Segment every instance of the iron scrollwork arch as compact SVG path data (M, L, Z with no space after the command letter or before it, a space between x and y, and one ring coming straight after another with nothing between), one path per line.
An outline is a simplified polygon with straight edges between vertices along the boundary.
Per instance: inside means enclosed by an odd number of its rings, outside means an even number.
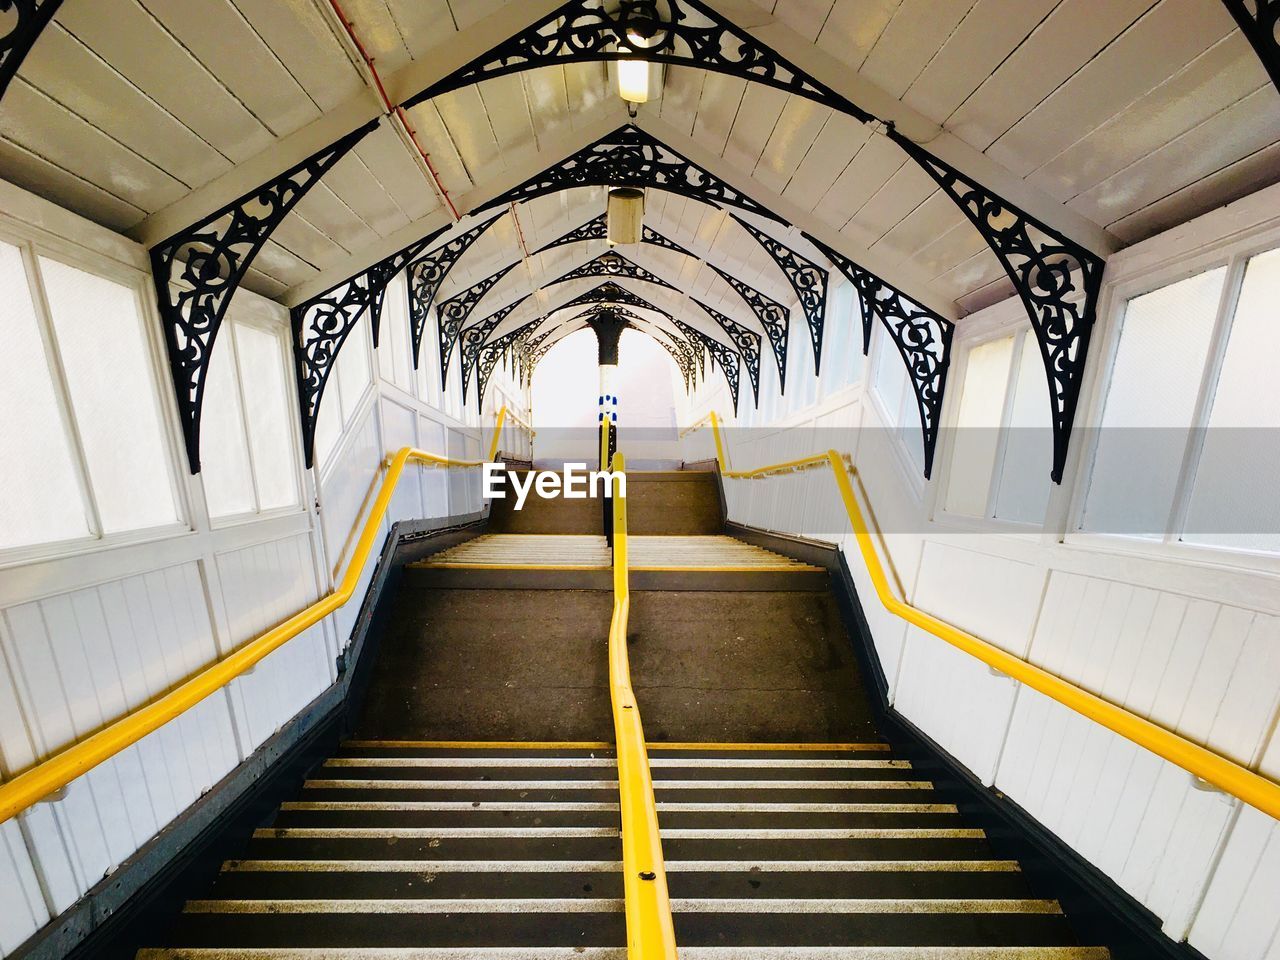
M533 253L537 255L559 247L576 243L607 239L607 215L601 214L543 246ZM646 225L642 225L641 242L679 253L696 260L700 258L682 246Z
M3 0L0 4L0 10L10 22L11 28L0 37L0 99L28 54L61 5L62 0Z
M190 471L200 473L200 422L210 357L225 313L248 268L269 237L309 189L378 124L374 120L207 217L150 248L150 258Z
M759 403L760 355L763 337L695 298L689 298L716 322L733 341L739 354L746 366L753 389L756 408Z
M448 367L453 348L465 323L486 294L517 265L517 261L440 304L437 311L441 370L441 383L447 383ZM465 378L466 372L465 366L462 371Z
M788 353L790 310L783 304L761 293L712 263L712 269L728 284L733 288L761 323L771 343L779 374L779 393L785 393L786 374Z
M735 415L739 406L739 392L741 357L734 349L707 335L696 328L678 319L672 320L690 340L699 343L706 352L710 353L716 364L720 366L729 388Z
M505 214L500 214L454 238L411 263L408 269L409 289L409 305L414 368L418 367L422 342L431 306L439 289L455 264L472 245Z
M491 335L504 320L531 295L527 294L494 312L479 322L461 331L460 335L462 399L465 405L467 394L467 386L472 368L476 366L483 348Z
M889 135L920 165L957 204L986 240L1011 279L1027 312L1036 335L1048 383L1051 406L1053 445L1052 481L1061 483L1102 283L1104 260L1036 219L1016 208L890 128ZM1079 274L1082 284L1078 288L1073 275Z
M546 287L575 280L599 277L626 278L650 283L679 292L678 288L617 252L610 250L547 283Z
M821 350L824 332L828 276L827 271L753 225L730 213L732 218L750 234L770 256L783 272L796 294L809 328L812 347L814 352L815 376L820 372Z
M732 206L769 219L781 221L778 216L726 182L632 124L626 124L484 205L480 212L513 202L522 203L540 196L580 187L597 186L604 187L625 186L663 190L711 204Z
M1280 0L1222 0L1254 49L1276 88L1280 92Z

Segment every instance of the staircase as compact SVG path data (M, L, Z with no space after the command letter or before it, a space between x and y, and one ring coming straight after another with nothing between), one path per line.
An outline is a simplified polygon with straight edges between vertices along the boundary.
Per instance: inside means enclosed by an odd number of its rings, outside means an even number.
M438 958L625 958L616 774L610 751L601 745L509 746L352 741L312 774L295 801L284 803L271 825L255 832L241 859L226 863L206 898L189 902L162 949L141 950L139 960L338 960L434 960ZM985 837L883 743L821 746L653 744L651 756L678 940L685 958L841 958L881 960L1103 960L1107 950L1078 947L1057 902L1034 897L1015 862L993 858Z
M406 567L374 660L366 705L350 739L253 836L167 930L157 930L140 960L535 960L626 957L618 789L607 667L612 578L598 501L531 501L524 512L496 508L485 533ZM982 828L954 805L954 784L933 782L885 744L826 570L724 535L714 474L628 474L631 570L630 662L633 687L645 721L677 941L684 958L807 960L1104 960L1107 948L1079 946L1067 917L1009 858L995 855Z

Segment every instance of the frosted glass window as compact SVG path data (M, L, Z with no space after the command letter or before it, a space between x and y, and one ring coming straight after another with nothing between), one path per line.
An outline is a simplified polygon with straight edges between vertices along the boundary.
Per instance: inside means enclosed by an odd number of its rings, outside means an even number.
M876 391L886 412L890 415L892 425L898 425L896 419L900 412L904 392L907 387L907 377L904 363L895 343L882 326L877 326L875 334L876 373L874 383Z
M413 384L407 293L404 272L395 277L388 285L384 299L381 317L379 355L379 367L381 376L407 392L411 392Z
M178 514L173 492L172 467L162 425L152 360L133 289L48 258L39 259L73 409L78 424L104 533L145 528L177 522Z
M1166 530L1212 334L1226 267L1196 275L1128 301L1104 410L1083 526L1088 531L1162 538Z
M4 339L0 354L0 407L5 413L0 422L0 549L88 537L92 533L86 512L72 448L58 405L57 397L20 251L18 247L0 241L0 326Z
M1216 387L1182 539L1188 542L1280 552L1280 503L1275 495L1280 474L1280 391L1275 374L1280 367L1280 330L1277 326L1277 306L1280 302L1280 249L1249 260Z
M1009 372L1015 338L1011 336L975 346L968 352L949 477L946 510L974 517L986 516L998 449L1008 384Z
M235 336L240 364L241 380L258 492L260 510L271 510L299 504L295 440L290 419L289 384L286 380L287 364L284 343L279 336L248 324L235 324Z
M1046 514L1051 487L1052 449L1051 417L1047 384L1038 344L1034 335L1023 335L1021 355L1015 377L1006 430L1005 450L1000 473L995 515L998 519L1041 524Z
M225 324L211 356L201 421L201 476L210 517L217 518L252 513L256 508L248 446L246 441L242 406L236 372L235 353L230 324Z
M370 364L371 343L367 319L361 321L348 336L340 351L333 374L341 384L341 420L344 425L348 424L372 379ZM321 402L328 402L327 395Z

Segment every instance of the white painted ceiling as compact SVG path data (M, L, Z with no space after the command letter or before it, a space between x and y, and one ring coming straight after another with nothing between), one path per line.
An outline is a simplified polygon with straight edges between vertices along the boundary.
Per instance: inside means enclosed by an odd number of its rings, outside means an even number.
M1219 0L723 0L717 5L763 39L785 37L815 61L834 62L863 88L910 108L984 154L996 168L1063 212L1106 231L1112 246L1124 246L1280 179L1280 96ZM66 0L0 103L0 175L108 226L153 242L159 226L193 208L237 167L267 169L282 139L327 124L340 136L345 109L371 99L370 79L325 0ZM956 206L881 132L816 103L737 78L684 67L666 67L660 97L641 108L638 124L660 138L686 141L715 159L725 178L767 206L799 211L871 255L885 280L911 283L963 314L1007 293L1000 264ZM448 93L408 111L448 196L462 213L626 121L606 63L537 69ZM288 303L337 282L451 218L442 197L402 138L385 121L302 199L255 261L246 285ZM449 297L522 257L473 315L477 320L603 251L603 243L566 246L536 257L523 256L603 211L603 190L586 188L537 199L508 214L458 263L439 298ZM528 0L344 0L345 11L383 78L407 76L478 37L500 39ZM782 274L755 242L720 211L695 201L651 191L645 223L779 300L795 302ZM625 251L637 263L757 330L741 299L703 263L646 245ZM514 312L504 331L600 281L578 281L551 288ZM682 294L634 283L634 291L677 315L691 315ZM803 251L797 232L756 221Z

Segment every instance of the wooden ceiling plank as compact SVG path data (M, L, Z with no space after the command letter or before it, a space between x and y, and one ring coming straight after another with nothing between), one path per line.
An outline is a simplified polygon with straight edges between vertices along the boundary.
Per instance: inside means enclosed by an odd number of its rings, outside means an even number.
M724 149L723 158L741 170L751 171L755 169L766 145L774 131L789 97L785 92L758 84L748 84Z
M288 286L274 277L260 271L251 266L247 269L240 285L251 292L270 299L276 299Z
M512 151L536 150L537 142L532 119L525 97L522 76L518 74L488 80L478 86L478 91L500 151L505 155ZM540 74L561 71L557 67L539 69L523 76L536 82Z
M961 263L984 251L991 253L985 240L966 220L952 228L944 231L914 253L913 261L923 272L932 277L943 275Z
M815 212L822 220L841 230L857 213L909 160L898 146L885 137L871 134L868 130L868 138L823 197Z
M328 112L365 93L365 82L358 69L351 61L326 21L314 5L306 3L281 3L277 0L233 0L239 11L268 45L311 99L324 111Z
M361 160L383 189L410 220L419 219L441 206L439 199L404 142L391 128L383 126L353 148L353 153Z
M414 61L397 21L385 0L342 0L342 5L347 17L360 41L374 61L379 74L392 74ZM452 19L445 14L449 33L454 33ZM428 35L441 33L438 24Z
M566 133L572 129L572 118L570 112L564 66L555 66L520 75L523 88L523 96L529 112L535 143L539 146L543 138L553 139Z
M323 269L339 261L347 255L347 251L295 210L277 226L269 241L287 249L300 259L319 269Z
M786 189L781 193L804 209L814 212L823 198L829 191L872 133L870 128L843 114L830 112L825 124L814 140L813 145L799 165Z
M972 228L962 211L942 191L936 191L912 210L875 243L874 248L884 253L890 259L896 258L899 262L910 259L920 265L917 253L944 234L959 227L967 227L967 233L977 235L979 241L985 242Z
M1233 19L1221 4L1205 3L1201 0L1164 0L990 146L987 154L1021 177L1025 177L1087 132L1098 128L1123 107L1145 95L1236 28ZM1167 140L1184 131L1169 129Z
M449 137L455 146L469 176L475 184L486 183L505 167L498 141L490 123L488 114L477 87L473 86L443 94L434 101Z
M92 4L69 3L60 8L58 22L119 72L226 157L237 163L259 152L274 142L271 133L262 123L143 9L133 0L102 0Z
M22 65L23 78L108 135L149 159L189 187L203 183L232 167L231 162L117 72L54 21Z
M754 177L774 192L784 194L801 164L814 147L819 134L834 111L807 99L789 96L753 172Z
M463 31L484 19L503 11L508 5L505 0L449 0L449 4L457 30Z
M961 304L965 296L976 290L980 290L993 284L1008 283L1008 277L995 255L989 248L985 248L957 265L946 273L937 277L935 282L943 292L949 292L957 304Z
M279 285L281 289L270 295L275 296L295 283L302 282L317 272L315 266L298 257L290 250L272 240L268 240L254 261L252 269L255 273L268 277Z
M787 0L787 2L776 4L773 13L800 35L811 42L816 41L835 5L834 0Z
M692 133L702 95L704 84L709 72L699 69L674 65L666 67L664 93L660 111L660 116L682 132Z
M451 195L456 196L474 188L475 184L455 144L449 131L434 102L425 102L410 109L408 115L419 142L424 145L431 157L438 176Z
M158 209L189 192L186 186L146 159L39 91L19 76L8 88L0 116L0 135L44 158L59 167L146 211Z
M294 212L304 218L350 254L367 247L378 240L379 236L362 220L328 187L326 178L307 192L295 205Z
M1064 203L1167 143L1169 139L1271 82L1244 34L1236 33L1224 38L1166 81L1057 155L1031 175L1031 179Z
M868 201L840 232L871 250L894 228L939 190L936 184L918 165L904 164ZM898 259L891 255L884 262L897 263Z
M903 0L837 0L828 16L816 41L819 47L844 61L851 70L859 70Z
M133 204L104 190L98 186L61 168L24 147L0 136L0 162L5 172L5 179L22 188L58 204L106 227L117 230L125 230L145 217L145 211Z
M903 95L904 101L938 124L943 124L954 112L1062 0L979 0Z
M730 135L742 104L748 83L740 78L717 73L708 73L705 78L696 118L692 131L692 137L718 155L723 155Z
M184 0L142 0L147 8L180 43L261 122L276 136L288 133L319 117L322 111L229 0L210 0L197 4Z
M566 64L564 68L569 111L575 130L578 126L578 118L590 116L593 112L598 111L603 103L614 98L614 93L607 87L607 65L600 63Z
M422 59L430 52L444 44L448 43L457 32L447 0L385 0L389 12L412 59Z
M1276 143L1280 136L1275 121L1275 90L1269 87L1263 88L1225 109L1074 199L1070 205L1086 215L1105 223L1118 221L1215 173L1242 157L1249 156ZM1188 205L1187 219L1206 211Z
M904 0L858 71L894 98L901 99L973 6L976 0Z
M1277 171L1280 167L1280 143L1272 144L1164 197L1111 225L1118 236L1131 244L1183 223L1198 213L1232 202L1275 183Z
M975 148L984 151L1002 135L1154 5L1157 0L1110 0L1102 5L1090 0L1064 0L1017 49L967 98L947 120L946 126L949 131Z
M348 209L379 237L384 237L407 225L411 221L358 156L353 153L340 160L324 178L323 185L339 198Z

